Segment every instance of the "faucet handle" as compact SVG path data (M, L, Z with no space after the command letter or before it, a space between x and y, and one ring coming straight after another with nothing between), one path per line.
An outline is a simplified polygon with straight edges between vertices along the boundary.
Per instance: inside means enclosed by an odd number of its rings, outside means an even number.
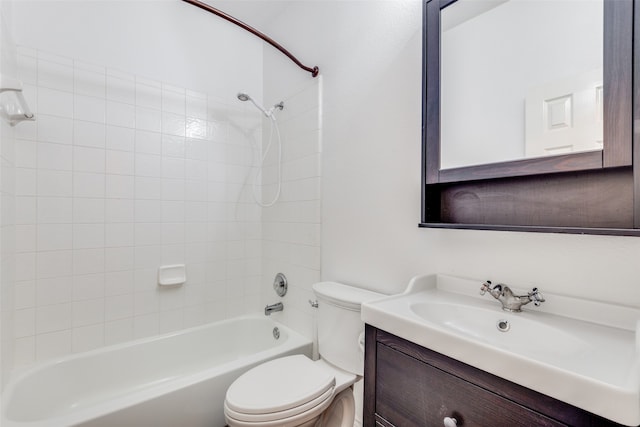
M528 294L529 299L533 302L535 306L539 306L542 302L546 302L543 296L539 291L537 287L534 287Z
M485 281L481 286L480 291L480 295L484 295L486 292L491 290L492 288L492 282L489 280Z
M488 280L481 286L480 291L480 295L484 295L487 291L491 293L495 298L502 293L503 289L503 287L508 290L508 287L502 284L497 284L493 285L491 281L489 280ZM494 293L497 292L497 294Z

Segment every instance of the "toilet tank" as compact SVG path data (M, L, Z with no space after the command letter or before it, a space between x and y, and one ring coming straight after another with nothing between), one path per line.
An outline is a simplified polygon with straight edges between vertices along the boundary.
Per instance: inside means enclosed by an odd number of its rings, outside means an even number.
M334 282L321 282L313 285L313 290L317 296L318 304L317 328L318 332L318 349L321 357L330 363L346 371L359 375L363 375L364 361L364 353L358 341L363 340L364 324L361 319L361 306L363 302L381 298L383 294Z

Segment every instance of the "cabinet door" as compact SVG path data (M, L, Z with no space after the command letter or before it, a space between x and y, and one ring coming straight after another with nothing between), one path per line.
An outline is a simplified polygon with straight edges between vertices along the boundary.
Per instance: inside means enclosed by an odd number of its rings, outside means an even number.
M452 417L457 420L458 426L471 427L475 426L482 427L553 427L565 425L461 379L388 347L378 343L377 350L376 413L397 427L419 426L424 427L443 427L445 417Z

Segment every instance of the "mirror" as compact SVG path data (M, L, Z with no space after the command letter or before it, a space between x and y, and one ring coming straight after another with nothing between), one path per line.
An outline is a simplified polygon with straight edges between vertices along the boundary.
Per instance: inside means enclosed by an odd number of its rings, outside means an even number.
M640 8L634 7L638 0L424 0L423 67L422 227L629 235L640 235L640 184L640 149L634 150L634 120L640 124L640 90L634 84L640 81L640 67L633 67L640 57L640 34L634 27L640 20ZM459 38L460 48L467 53L455 60L448 50L450 36L468 26L475 28ZM465 2L481 7L468 13L447 14ZM526 146L540 135L550 143L537 151ZM530 7L523 17L505 13L516 6ZM552 6L559 7L543 17L535 15ZM479 25L492 27L487 36L482 34ZM497 156L483 158L489 151ZM484 22L491 15L494 23Z
M458 0L441 10L441 72L441 165L443 169L603 149L603 0Z

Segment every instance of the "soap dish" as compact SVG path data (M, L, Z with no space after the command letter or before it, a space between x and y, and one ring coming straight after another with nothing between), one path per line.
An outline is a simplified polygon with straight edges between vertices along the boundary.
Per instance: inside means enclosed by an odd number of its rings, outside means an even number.
M186 268L184 264L178 264L172 265L160 266L158 270L158 286L176 286L184 284L186 281Z

